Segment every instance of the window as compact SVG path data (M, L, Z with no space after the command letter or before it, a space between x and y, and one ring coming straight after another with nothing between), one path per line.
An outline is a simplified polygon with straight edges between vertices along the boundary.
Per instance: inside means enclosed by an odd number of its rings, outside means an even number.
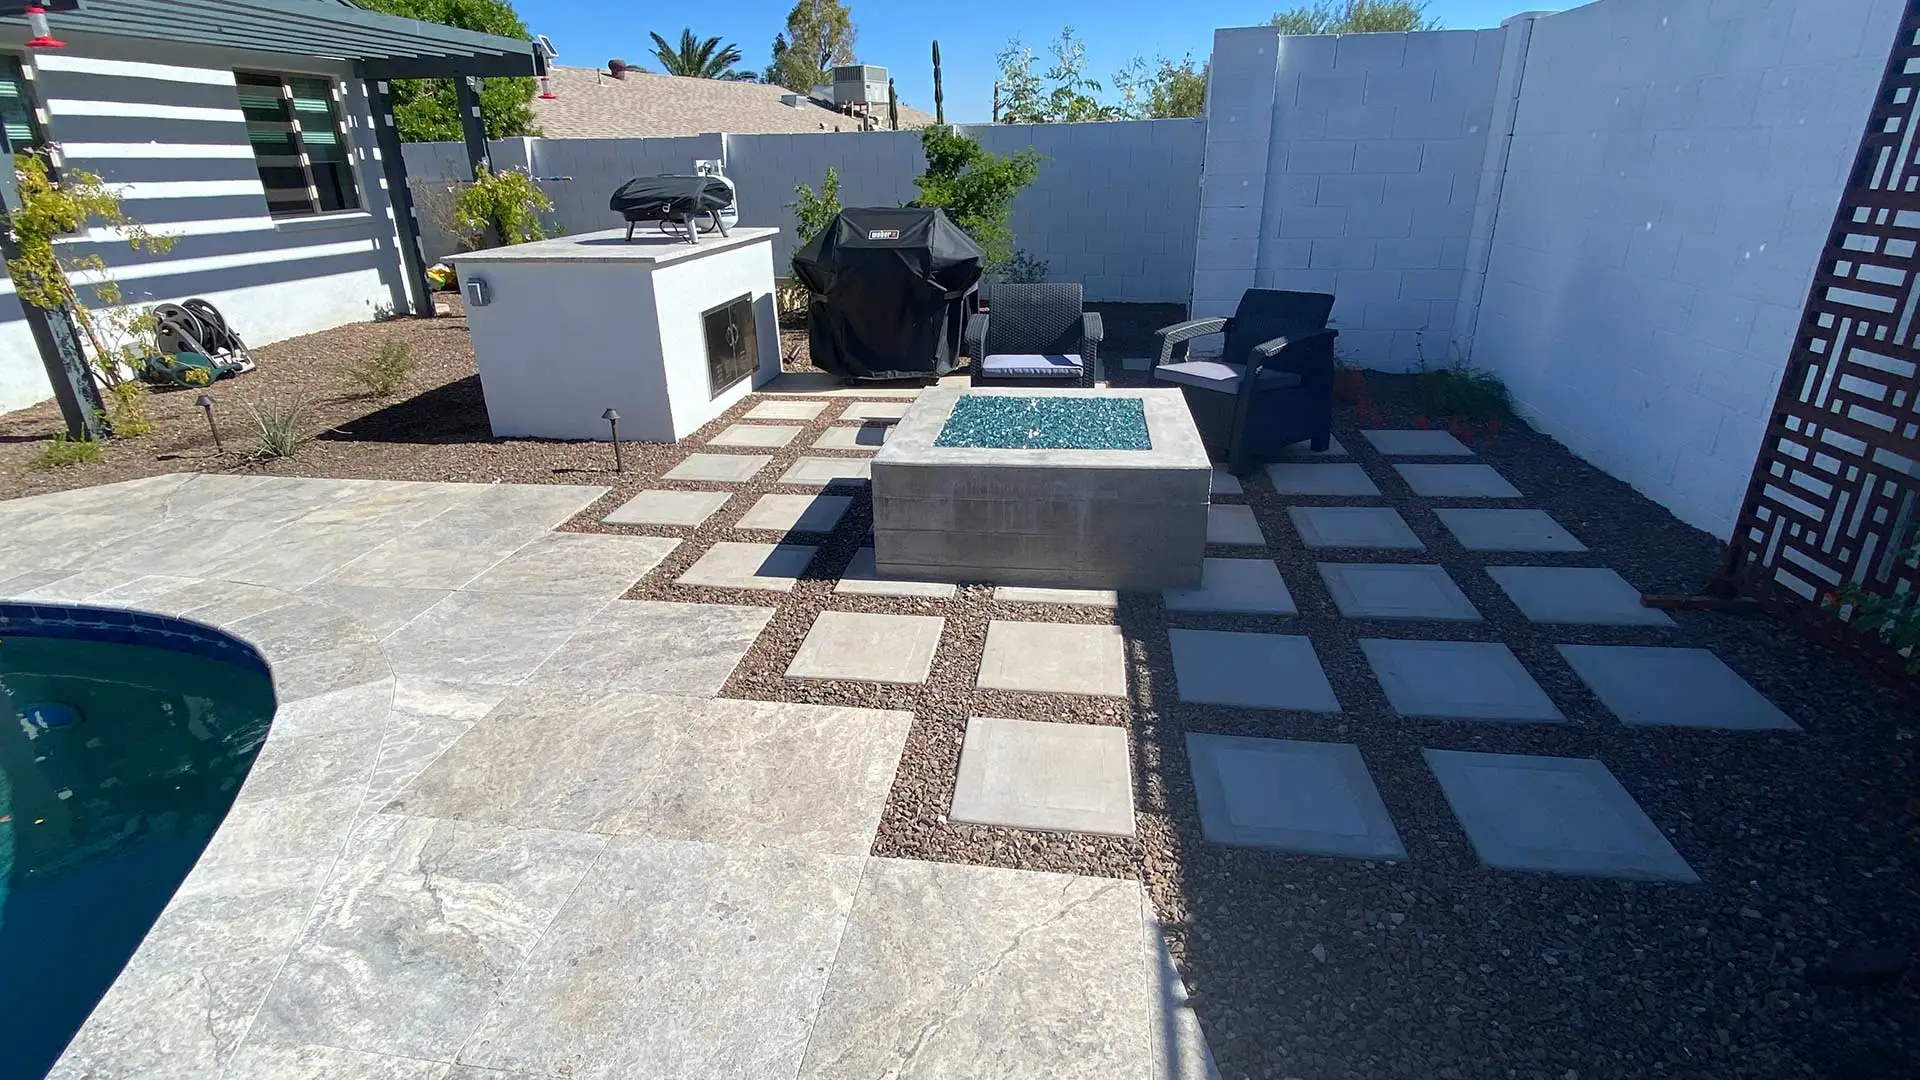
M325 77L267 75L240 72L236 77L241 107L270 212L275 215L307 215L357 209L359 201L333 81Z
M4 131L6 152L16 153L45 145L45 139L38 126L29 86L18 59L0 55L0 130Z

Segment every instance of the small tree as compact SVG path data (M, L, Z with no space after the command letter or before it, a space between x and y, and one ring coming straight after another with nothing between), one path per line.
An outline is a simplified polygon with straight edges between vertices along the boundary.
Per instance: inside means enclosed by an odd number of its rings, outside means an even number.
M458 141L463 137L454 83L448 79L399 79L390 83L398 133L404 142ZM531 34L508 0L356 0L359 6L384 13L472 31L525 40ZM541 135L530 105L538 86L532 77L483 79L479 96L482 119L489 139Z
M1205 67L1197 67L1189 54L1176 63L1163 56L1157 57L1155 68L1150 72L1144 58L1136 56L1114 76L1113 83L1121 98L1117 109L1128 119L1159 119L1196 117L1203 114L1207 74Z
M910 205L945 209L950 219L986 251L988 270L997 270L1013 258L1015 251L1010 219L1014 197L1037 178L1040 155L1031 149L1010 155L993 155L950 127L935 125L922 130L922 143L927 162L927 171L913 180L921 195Z
M482 247L489 235L497 237L503 245L511 245L542 239L549 235L539 215L553 211L551 199L538 188L530 174L516 168L494 174L480 165L473 183L462 186L453 197L455 232L467 250Z
M784 33L776 35L772 51L772 61L763 77L763 81L777 84L803 94L830 80L830 68L835 65L855 63L854 47L858 32L849 8L836 0L798 0L787 16Z
M796 200L786 205L795 215L798 246L804 246L828 227L842 208L838 198L840 183L837 168L829 166L823 179L821 190L817 195L805 182L796 186Z
M1425 13L1429 5L1425 0L1317 0L1313 4L1300 6L1274 15L1270 23L1287 35L1344 34L1378 32L1408 32L1441 29L1440 20L1427 18Z

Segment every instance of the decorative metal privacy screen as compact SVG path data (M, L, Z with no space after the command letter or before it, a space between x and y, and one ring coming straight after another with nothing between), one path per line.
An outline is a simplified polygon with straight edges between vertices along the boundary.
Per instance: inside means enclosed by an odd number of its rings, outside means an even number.
M1897 558L1912 542L1920 516L1920 268L1920 21L1920 0L1909 0L1850 180L1823 253L1734 537L1734 568L1750 590L1812 601L1848 582L1880 595L1920 586L1920 574Z

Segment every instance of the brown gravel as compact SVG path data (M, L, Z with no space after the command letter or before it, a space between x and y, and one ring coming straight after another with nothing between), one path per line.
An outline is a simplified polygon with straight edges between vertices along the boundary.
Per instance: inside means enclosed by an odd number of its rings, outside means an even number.
M1649 592L1694 592L1713 571L1722 546L1520 424L1473 439L1477 453L1593 549L1584 556L1467 553L1356 432L1360 426L1416 427L1399 379L1369 376L1377 418L1342 410L1338 436L1384 491L1381 499L1283 499L1258 475L1246 494L1301 612L1293 618L1166 614L1157 596L1125 595L1118 610L995 603L985 586L967 586L951 601L833 595L832 584L871 526L866 485L848 485L854 504L821 551L791 594L681 587L672 581L716 540L782 540L730 528L761 493L817 491L773 482L795 456L867 456L809 445L843 410L838 398L746 486L657 481L695 446L628 445L626 475L614 476L605 444L489 440L461 319L352 327L263 349L261 371L215 390L232 431L247 397L309 394L337 434L267 471L303 475L610 484L616 489L565 527L681 537L685 542L628 596L775 607L772 621L724 689L729 696L908 709L915 718L875 845L875 854L1142 878L1168 931L1226 1080L1433 1077L1909 1078L1920 1074L1920 979L1881 989L1813 986L1806 970L1852 948L1912 948L1920 891L1920 796L1914 786L1917 712L1830 654L1764 618L1682 612L1678 630L1535 627L1484 574L1490 564L1607 565ZM1600 757L1700 874L1702 885L1679 887L1491 871L1480 865L1419 754L1422 747ZM1357 743L1409 853L1404 863L1354 861L1226 847L1201 840L1184 745L1187 730ZM953 825L946 820L965 719L976 714L1127 726L1135 762L1139 835L1129 840ZM1682 644L1709 647L1807 728L1802 734L1629 729L1612 718L1551 648L1561 642ZM1494 725L1402 720L1388 706L1355 643L1363 635L1506 641L1568 717L1566 725ZM1176 700L1168 625L1308 634L1346 711L1336 716L1187 705ZM1118 623L1130 656L1127 700L974 690L987 622L995 618ZM932 677L921 687L787 680L783 673L817 614L825 609L943 615L947 620ZM189 395L160 395L161 432L111 448L106 462L48 474L20 467L55 424L46 408L0 417L0 497L189 468L249 469L237 459L213 459ZM1370 623L1339 618L1312 564L1324 560L1428 561L1443 564L1487 619L1479 624ZM1392 505L1428 546L1423 552L1305 552L1284 512L1287 502ZM393 335L412 342L423 367L411 398L392 405L348 396L329 359ZM597 519L645 486L739 490L740 496L698 529L607 527ZM1176 320L1177 310L1107 309L1108 356L1145 354L1150 327ZM752 406L746 402L695 436L702 443Z

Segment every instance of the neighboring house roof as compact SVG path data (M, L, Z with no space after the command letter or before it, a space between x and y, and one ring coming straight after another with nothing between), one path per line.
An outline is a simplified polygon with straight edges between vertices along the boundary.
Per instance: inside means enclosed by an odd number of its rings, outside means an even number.
M628 69L625 79L616 79L603 70L554 66L549 73L555 100L533 99L535 119L547 138L604 138L696 135L717 132L748 134L862 130L860 119L828 109L803 96L797 106L784 104L781 97L791 92L778 85L660 75ZM934 120L928 114L903 106L899 110L901 128L924 127ZM885 108L877 110L880 127L886 127Z

